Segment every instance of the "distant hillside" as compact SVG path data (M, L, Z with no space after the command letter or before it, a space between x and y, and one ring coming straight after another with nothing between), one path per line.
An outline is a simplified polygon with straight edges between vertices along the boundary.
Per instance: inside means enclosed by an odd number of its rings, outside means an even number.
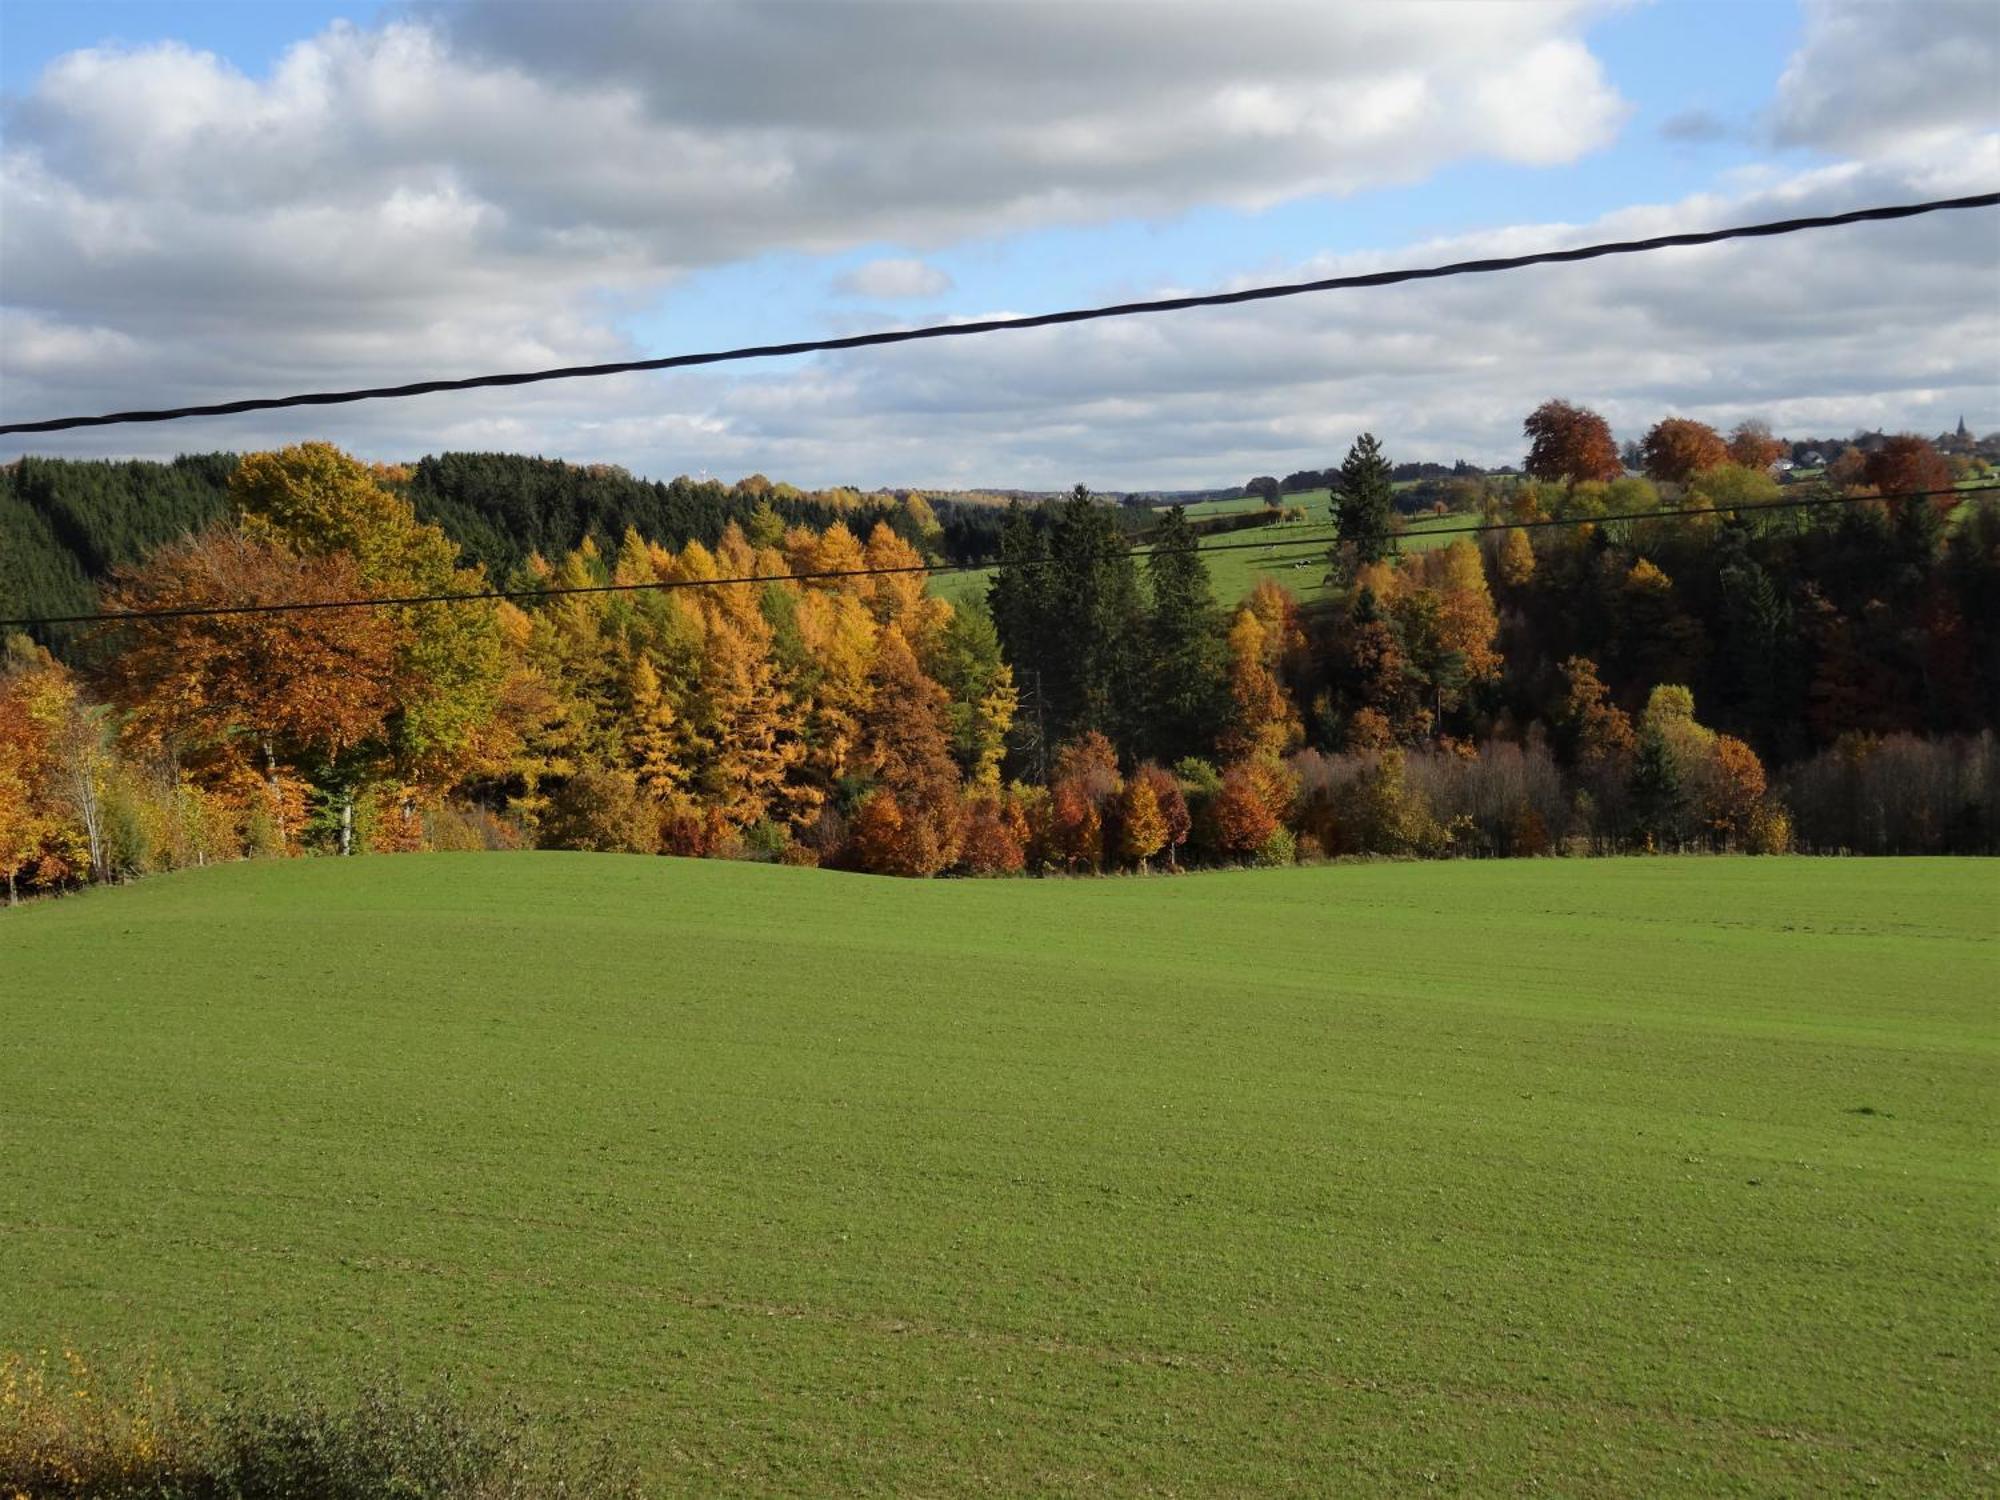
M532 554L558 558L592 537L602 551L613 552L628 529L670 547L695 539L713 547L731 521L743 524L764 503L786 523L821 530L839 520L861 537L883 521L930 554L957 565L996 561L1008 503L1039 507L1051 497L1031 492L969 491L926 497L937 526L927 532L902 499L911 492L805 491L755 475L732 485L682 476L665 482L642 479L621 468L501 453L451 452L424 458L395 472L394 483L423 519L439 526L498 583L514 579ZM214 452L162 462L26 458L0 468L0 618L86 614L96 605L98 583L117 566L136 562L162 544L210 525L229 513L227 486L239 456ZM1261 515L1201 517L1197 532L1237 529L1277 519ZM1136 535L1156 524L1149 510L1121 506L1121 528ZM56 650L74 644L75 629L53 628L35 633Z
M638 479L624 470L507 454L448 453L419 460L400 483L421 517L438 525L498 581L513 576L532 553L558 557L590 537L612 550L628 529L672 547L694 539L713 546L730 521L745 522L762 502L786 521L822 529L839 519L863 535L879 521L904 525L902 510L889 499L845 491L816 496L764 481L733 486L681 477L665 483ZM160 462L26 458L0 468L0 617L87 613L96 602L96 586L114 567L135 562L167 541L201 530L228 514L227 484L238 460L235 454L213 453ZM50 645L66 645L74 632L41 631ZM940 502L948 538L956 507ZM997 518L973 531L998 530Z
M209 525L227 512L226 484L238 461L234 454L186 455L167 463L141 461L99 462L26 457L0 469L0 616L47 616L87 612L95 604L95 582L118 565L133 562L166 541Z

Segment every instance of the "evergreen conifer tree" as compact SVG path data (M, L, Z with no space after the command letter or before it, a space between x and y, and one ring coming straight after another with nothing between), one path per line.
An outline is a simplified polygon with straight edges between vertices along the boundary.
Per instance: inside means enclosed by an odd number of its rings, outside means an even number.
M1151 754L1164 761L1211 753L1226 710L1226 649L1206 563L1200 556L1197 538L1180 505L1168 510L1146 565L1153 601L1149 690L1145 727Z
M1382 453L1377 438L1365 432L1356 439L1341 466L1332 505L1339 534L1335 552L1335 567L1350 576L1354 569L1386 558L1394 551L1391 466Z

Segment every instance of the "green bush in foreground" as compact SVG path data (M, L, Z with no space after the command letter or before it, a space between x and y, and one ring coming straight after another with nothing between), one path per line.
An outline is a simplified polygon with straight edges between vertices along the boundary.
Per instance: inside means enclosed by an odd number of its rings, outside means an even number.
M188 1397L147 1369L121 1391L102 1384L80 1354L66 1350L60 1363L0 1355L0 1496L79 1500L385 1500L523 1500L530 1496L611 1497L638 1493L604 1458L581 1466L560 1464L522 1410L510 1404L474 1407L446 1382L420 1390L392 1378L369 1384L350 1400L336 1404L303 1387Z

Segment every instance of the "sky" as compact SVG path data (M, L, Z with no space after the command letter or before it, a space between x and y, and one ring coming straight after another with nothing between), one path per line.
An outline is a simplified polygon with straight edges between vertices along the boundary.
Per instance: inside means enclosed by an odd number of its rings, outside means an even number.
M1321 4L1053 3L643 3L0 0L0 421L633 358L1343 274L2000 189L2000 6L1981 0ZM0 441L0 455L146 456L328 439L372 459L484 448L622 465L641 475L764 473L805 486L1200 488L1337 463L1357 432L1375 431L1393 458L1518 462L1525 412L1552 395L1597 407L1625 440L1665 416L1768 421L1782 434L2000 428L2000 209L1494 276L792 360Z

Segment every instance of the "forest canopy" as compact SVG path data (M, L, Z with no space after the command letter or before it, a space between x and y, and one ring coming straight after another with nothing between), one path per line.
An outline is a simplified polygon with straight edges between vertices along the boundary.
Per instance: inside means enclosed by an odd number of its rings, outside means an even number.
M1454 479L1454 498L1486 533L1426 550L1403 547L1388 461L1365 433L1342 464L1324 517L1326 590L1310 607L1268 578L1239 600L1216 597L1196 524L1178 507L1144 512L1141 551L1130 512L1080 487L1061 502L1002 507L771 484L672 481L501 455L446 454L404 469L367 465L324 445L153 464L15 463L0 493L10 609L156 615L9 639L0 680L0 865L13 892L253 854L533 845L779 859L911 875L1084 871L1354 854L1491 855L1685 849L2000 850L2000 508L1947 489L1963 472L1921 438L1890 438L1807 482L1821 505L1779 508L1769 432L1661 422L1639 446L1650 476L1610 473L1609 428L1584 408L1553 402L1524 424L1540 475ZM957 548L998 559L987 598L958 607L928 592L923 572ZM431 598L379 608L200 613L284 602Z

